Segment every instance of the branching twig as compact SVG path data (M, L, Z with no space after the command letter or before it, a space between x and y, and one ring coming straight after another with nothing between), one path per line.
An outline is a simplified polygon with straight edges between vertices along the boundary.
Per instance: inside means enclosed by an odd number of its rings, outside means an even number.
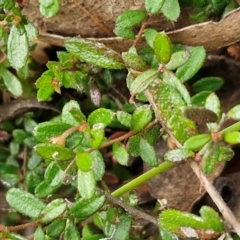
M21 224L16 226L4 226L0 224L0 231L5 232L11 232L18 231L31 227L35 226L39 226L40 224L40 222L36 221L32 222L28 222L30 223Z
M147 24L147 22L148 18L146 18L143 22L139 31L133 43L133 45L135 48L137 44L142 37L143 33L143 31L144 31Z
M229 222L238 235L240 236L240 225L233 214L214 187L203 173L199 165L195 162L190 162L190 165L194 172L196 174L200 181L203 185L205 189L208 193L218 208L225 220ZM149 101L152 106L155 113L156 117L159 121L161 123L162 127L166 129L170 136L175 137L172 134L165 125L164 123L165 123L164 119L162 119L160 114L159 113L158 107L155 103L152 97L152 95L149 91L145 91L149 100ZM239 123L236 123L228 128L229 132L229 128L234 129L239 129L240 125ZM175 138L175 142L178 148L182 148L183 147ZM225 129L219 132L219 133L223 134L223 132L228 131Z
M214 187L203 173L199 167L197 163L192 161L191 163L190 161L190 165L192 169L201 182L203 183L204 187L216 205L226 221L228 221L237 234L240 236L240 225L239 223L232 212L225 203L222 198Z
M158 225L157 219L154 217L144 212L139 210L134 207L132 207L125 203L119 199L112 196L111 194L100 189L98 189L99 192L104 194L108 200L114 204L115 204L125 209L125 211L129 212L131 215L139 218L139 217L144 219L154 224L154 225Z
M129 132L117 138L111 140L107 142L102 144L99 148L100 149L106 148L107 147L113 145L113 143L120 141L122 141L131 137L132 136L136 135L138 133L134 131L129 131ZM153 121L146 126L144 130L146 130L152 127L157 124L157 120L155 120ZM88 151L92 151L96 149L91 149Z

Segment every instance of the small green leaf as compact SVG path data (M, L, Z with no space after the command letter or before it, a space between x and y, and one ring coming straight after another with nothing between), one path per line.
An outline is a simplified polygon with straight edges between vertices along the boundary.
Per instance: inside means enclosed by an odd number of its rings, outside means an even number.
M99 150L95 150L90 153L92 155L93 159L92 170L96 181L101 180L105 172L105 165L103 157L100 151Z
M190 53L186 51L176 51L178 52L174 52L171 56L171 57L170 61L165 65L167 66L165 66L167 70L175 70L180 67L188 61L190 57Z
M56 164L57 163L51 162L46 169L45 172L44 178L45 178L47 182L48 180L49 185L54 186L58 186L63 174L62 172Z
M43 210L41 213L40 220L40 222L45 223L51 222L52 221L58 217L63 214L63 213L66 209L67 205L65 201L62 199L56 199L47 204L47 205Z
M191 100L190 95L188 91L181 81L175 76L175 74L170 71L166 70L164 70L163 75L163 82L164 82L176 89L179 93L187 105L189 105L191 104Z
M0 174L2 174L0 175L9 173L13 174L17 174L18 168L11 165L10 165L0 162ZM5 162L5 158L7 158L8 154L4 156L3 152L0 153L3 154L4 158L3 158Z
M210 13L209 11L205 11L207 10L203 8L203 10L200 10L200 8L197 12L190 15L190 19L194 21L195 22L200 23L206 21L207 21L208 18Z
M98 108L100 109L95 110L90 114L88 118L88 122L91 127L96 124L102 124L106 127L107 126L112 122L113 116L113 112L111 110L103 108Z
M218 97L215 93L211 93L207 98L205 103L205 107L215 113L218 117L219 120L221 117L221 110L220 101Z
M144 129L151 121L153 116L153 112L149 105L144 105L139 107L133 112L131 120L131 129L134 131L138 132Z
M157 107L154 109L155 113L159 120L163 121L165 126L182 145L187 139L195 134L197 130L194 122L189 120L183 115L182 110L186 105L181 96L176 90L167 84L159 80L155 80L154 84L149 89L149 91L152 96L153 100Z
M123 63L123 61L120 55L116 52L111 49L106 47L103 43L95 42L81 38L82 39L76 38L71 38L65 41L65 46L68 52L71 53L81 60L100 67L110 69L122 69L125 67Z
M117 36L128 39L133 39L135 38L135 34L133 30L130 28L125 28L118 26L116 26L113 31Z
M217 165L219 161L219 146L214 144L213 142L210 142L207 147L203 155L202 159L202 169L205 174L209 174L213 172L213 171Z
M29 193L19 189L15 188L11 188L7 193L6 196L6 200L10 206L16 210L17 211L23 214L32 218L36 218L40 215L41 211L45 208L46 205L33 195Z
M80 240L81 238L77 228L75 224L69 219L67 219L67 221L64 233L64 239L67 240Z
M18 234L12 233L4 232L4 237L11 240L28 240L28 239ZM38 240L43 240L41 239L40 239Z
M73 215L77 218L84 219L92 215L99 209L102 207L105 201L105 196L100 194L95 194L90 200L88 199L80 199L74 203L71 207L69 211L69 214Z
M155 31L157 30L151 28L147 28L147 30L146 28L144 34L146 41L151 48L153 48L154 41L157 35L158 35L158 31Z
M17 183L18 185L20 180L18 176L19 175L14 174L10 174L6 173L7 174L2 174L0 178L2 183L10 187L13 187L17 185Z
M147 163L150 166L154 167L158 165L158 158L154 149L154 147L149 144L148 141L143 138L140 139L139 148L139 153L143 161Z
M52 4L47 7L44 5L40 4L40 11L42 15L48 18L54 17L57 13L59 11L60 5L60 0L53 0L52 3ZM45 0L44 2L46 2Z
M223 222L220 217L218 213L215 210L208 206L202 206L199 212L207 227L219 233L221 233L223 230L224 226Z
M125 12L124 12L118 17L116 21L116 25L113 31L116 35L124 38L133 39L135 36L135 34L131 27L133 27L141 23L146 17L146 12L139 10L130 10Z
M140 140L141 138L139 134L136 135L131 137L130 136L129 141L128 148L129 152L131 155L136 157L140 155L140 146L139 148Z
M172 47L171 42L169 38L166 34L162 33L158 33L155 38L153 43L153 47L157 60L161 63L166 64L170 61L172 53Z
M16 156L19 152L20 147L18 143L14 141L11 141L9 145L10 154L14 156Z
M28 23L24 25L25 30L27 35L28 41L28 42L35 41L37 39L38 33L38 29L33 23L29 22Z
M61 82L62 84L65 88L69 88L71 87L73 82L72 77L72 73L66 70L67 71L63 71L62 74Z
M106 214L106 220L110 223L114 223L117 215L116 208L108 208Z
M153 14L155 14L159 12L165 1L166 0L145 0L145 7L148 13Z
M69 160L74 158L75 157L75 153L71 150L62 146L56 144L48 143L43 143L41 144L37 144L39 145L35 146L35 151L42 157L46 159L54 160L59 161Z
M195 105L203 107L205 104L207 98L211 93L211 91L203 91L201 92L200 92L196 94L193 96L192 96L191 100L193 105Z
M209 4L211 8L211 11L215 14L220 14L224 9L229 2L229 0L221 0L223 1L216 0L212 0L208 2L210 3Z
M86 120L86 118L85 116L80 109L79 105L76 100L72 100L65 104L63 108L61 118L62 116L62 122L65 123L69 124L73 126L77 126L81 124L82 122Z
M158 75L158 71L153 69L151 69L144 72L137 77L135 79L131 84L129 89L131 93L137 94L136 93L142 92L156 79Z
M200 134L193 136L186 140L183 146L184 147L190 150L197 151L201 149L205 144L211 140L211 135L209 134Z
M83 238L92 236L93 234L93 232L90 226L88 225L84 225L82 229L82 236Z
M15 25L14 24L11 28L8 40L7 50L8 54L8 59L12 67L18 70L19 69L26 65L28 54L28 42L27 35L25 32L21 33L20 29L24 27L21 24L19 27L15 27Z
M207 206L203 206L200 210L200 213L201 217L194 215L194 214L182 212L178 210L170 209L164 210L160 215L159 221L160 227L162 227L169 231L176 233L177 233L184 227L188 227L192 229L191 234L197 234L193 237L199 237L196 231L194 230L212 230L213 232L220 233L223 231L224 226L217 212L214 211L214 210ZM194 236L188 236L191 238ZM175 220L177 219L178 221Z
M227 116L229 118L235 119L238 120L240 119L240 104L239 104L235 106L228 111Z
M61 184L60 182L59 186L51 186L48 181L45 180L39 183L36 187L34 191L34 192L38 197L43 198L48 196L54 193L59 187L60 186L62 185L62 178L61 180Z
M130 28L139 24L147 17L146 12L139 10L129 10L124 12L120 15L118 17L116 21L116 23L117 27L126 28Z
M4 68L3 69L2 76L4 84L9 92L15 96L17 97L21 96L23 92L22 85L18 78L8 70Z
M209 91L214 92L218 90L223 86L224 82L222 78L218 77L205 77L207 78L203 78L194 83L191 87L191 89L193 92L194 93L198 93L202 91Z
M42 178L35 172L37 171L28 171L25 178L25 183L27 187L27 189L30 193L34 193L34 191L36 187L42 180Z
M26 118L24 120L24 128L26 131L27 132L31 134L34 130L34 129L37 125L36 121L32 120L34 119L28 118L26 115Z
M143 71L147 70L147 64L144 62L142 58L138 56L136 49L132 47L133 48L130 48L128 52L123 52L122 55L123 60L125 64L126 68L130 68L135 70L138 71Z
M44 122L39 124L38 124L36 128L34 130L34 134L38 141L42 142L46 142L47 141L51 138L55 136L59 136L68 129L71 128L71 125L65 123L57 122Z
M108 86L112 85L114 80L114 76L112 71L108 69L104 69L103 72L103 77L104 83Z
M155 146L160 135L160 125L156 125L148 129L142 134L141 134L143 138L147 140L148 141L150 145Z
M45 235L43 230L41 226L38 226L34 234L34 240L45 240Z
M94 126L93 124L93 128L90 131L91 138L90 141L91 147L95 149L99 148L99 147L102 143L105 135L104 128L105 127L101 124L95 124Z
M125 214L124 214L120 216L118 220L119 220L118 225L117 223L116 229L113 234L112 239L118 239L125 240L129 239L130 229L131 229L132 219L129 215Z
M47 236L49 236L51 238L55 238L59 236L64 230L66 225L66 220L64 219L57 219L53 221L48 227L46 231ZM38 240L37 238L36 240Z
M96 226L100 229L103 229L105 224L106 218L106 211L100 211L102 212L98 212L93 215L93 221Z
M82 237L82 239L80 240L93 240L106 239L106 235L102 234L93 234L90 236Z
M167 230L176 233L183 226L199 227L201 229L203 224L201 218L189 213L182 212L178 210L172 209L168 209L163 211L162 211L159 218L159 222L160 228L162 227ZM178 219L178 221L175 220Z
M87 152L82 152L84 153L77 153L76 156L76 163L79 169L82 171L86 172L91 170L93 162L93 158L91 154Z
M219 161L228 161L232 159L235 153L231 148L222 146L219 146Z
M182 148L183 149L174 149L167 152L164 156L164 160L166 161L175 162L173 163L178 162L185 160L187 160L187 159L194 156L195 154L191 150Z
M44 72L40 78L39 77L36 83L36 87L38 88L37 96L38 100L43 101L49 101L51 96L55 91L52 84L54 76L53 72L51 70L47 70L49 71Z
M165 229L162 227L161 226L160 233L162 239L171 240L179 240L179 239L176 235L169 232Z
M184 82L192 78L198 71L202 66L204 62L206 56L206 52L204 48L200 46L198 46L190 49L191 58L183 65L179 68L178 68L176 72L176 76L183 82Z
M46 169L45 172L44 178L45 180L38 184L35 189L35 193L37 196L42 198L47 196L53 193L62 185L63 171L59 168L55 162L51 162Z
M224 141L230 144L236 144L240 143L240 132L234 131L236 132L226 132L223 136Z
M15 3L15 1L13 0L5 0L7 1L3 1L4 3L4 7L3 5L4 10L10 11L8 10L10 10L14 7Z
M41 5L45 7L49 7L54 4L54 0L39 0L40 5Z
M116 116L118 121L123 125L130 128L131 124L131 114L128 113L123 111L117 111L117 112Z
M180 8L178 0L166 0L163 5L161 9L161 11L166 18L171 21L176 21L178 18L180 14Z
M78 190L83 199L91 199L94 194L96 190L96 180L95 180L93 172L90 170L86 172L79 169L78 172L77 178L77 182Z
M134 190L133 190L131 191L130 191L128 195L124 196L124 202L125 202L129 205L133 207L137 207L139 205L139 201L138 192Z
M127 165L128 163L129 158L129 154L125 147L119 142L115 142L113 145L113 153L114 159L115 157L117 161L122 165Z
M58 62L52 61L48 61L46 65L49 70L54 74L55 78L54 77L55 82L54 84L54 88L57 89L56 92L60 90L59 88L60 86L59 81L61 80L62 76L62 70L64 70L62 65Z

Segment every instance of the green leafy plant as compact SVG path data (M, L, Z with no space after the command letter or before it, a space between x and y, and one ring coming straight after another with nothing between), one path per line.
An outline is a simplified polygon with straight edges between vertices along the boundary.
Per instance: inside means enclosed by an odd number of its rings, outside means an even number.
M180 4L184 6L190 6L195 7L195 12L191 15L191 19L197 22L202 22L212 16L218 16L223 17L232 10L238 7L238 5L236 1L232 0L226 0L222 1L218 0L214 1L210 0L204 1L206 0L201 1L189 0L182 0L184 1L180 1Z
M47 70L39 77L36 83L38 101L50 101L54 93L61 93L61 88L72 88L80 94L85 94L88 100L88 109L75 100L65 101L59 115L40 123L36 122L31 114L19 119L18 129L14 129L15 125L4 127L11 130L13 138L9 144L10 152L4 152L5 160L1 160L0 179L10 185L5 198L11 207L32 220L31 226L37 226L33 239L59 238L67 239L138 239L130 231L136 215L144 216L158 227L162 239L176 239L180 237L206 239L217 237L225 231L223 222L218 213L207 205L200 208L200 216L171 209L161 211L158 220L136 209L136 195L130 192L125 202L118 198L146 181L176 165L180 160L198 164L198 171L204 174L212 173L219 163L231 160L234 154L232 146L240 143L240 105L235 106L226 113L221 112L220 100L214 92L223 86L223 79L215 77L202 78L192 83L190 82L203 65L206 57L206 50L200 46L195 47L177 46L173 44L165 33L149 28L145 29L148 16L161 12L168 20L175 21L180 15L180 5L177 0L167 1L155 1L145 0L145 10L133 10L124 12L118 17L114 31L116 35L126 38L136 38L132 47L121 55L103 44L81 38L69 38L65 42L66 51L57 52L59 61L51 61L47 63ZM6 13L3 17L10 29L9 37L2 29L3 49L7 58L0 67L1 75L8 91L16 96L22 95L21 84L17 77L9 70L10 66L19 72L27 66L30 42L37 36L37 29L21 13L20 9L15 6L15 1L1 1L0 5ZM112 148L112 155L117 164L125 166L129 165L133 158L139 157L147 164L153 168L112 192L107 187L103 180L106 166L104 150ZM121 108L106 95L101 94L111 85L117 70L123 71L127 68L126 85L130 93L129 106L125 102ZM206 1L192 1L196 7L209 9L210 13L220 13L229 2ZM40 0L40 12L47 17L52 17L57 13L60 1ZM163 162L159 163L154 147L162 134L171 144L170 150L165 153ZM19 178L17 157L23 147L29 151L26 172L22 183ZM27 226L5 227L0 224L0 237L11 239L27 239L12 232ZM143 32L148 47L140 50L136 49L137 40ZM126 131L119 136L109 137L109 129L116 128ZM236 120L234 124L223 128L225 122L230 119ZM139 34L135 36L135 27L142 24ZM191 91L185 86L188 81ZM71 192L73 199L67 199ZM62 188L63 194L58 194Z

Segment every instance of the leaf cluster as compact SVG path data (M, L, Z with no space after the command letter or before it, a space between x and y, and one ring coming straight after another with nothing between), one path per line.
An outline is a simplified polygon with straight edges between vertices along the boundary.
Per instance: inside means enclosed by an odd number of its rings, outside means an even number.
M87 95L93 106L90 112L84 111L83 103L72 100L65 103L59 115L39 124L29 114L20 120L21 128L13 130L13 126L6 125L4 130L12 132L12 139L9 143L9 153L4 152L1 160L0 177L9 187L6 197L8 204L18 212L29 217L37 227L33 238L39 240L48 238L79 239L136 239L130 231L134 221L134 208L129 205L137 205L136 194L131 193L126 197L122 207L118 206L116 198L181 161L200 161L198 169L206 174L212 173L219 163L231 160L234 154L232 146L240 143L240 105L236 105L226 113L222 112L219 98L215 92L222 87L224 80L218 77L198 78L197 74L202 67L207 53L202 46L188 47L172 43L166 34L151 28L145 28L148 16L161 12L168 20L175 21L180 15L180 3L176 0L167 1L161 0L145 0L145 10L133 10L124 12L118 17L114 31L118 36L126 38L136 38L134 45L126 52L119 54L101 43L84 39L70 38L64 42L66 51L58 52L58 61L47 62L47 70L36 81L38 101L49 101L54 93L61 93L61 88L72 88ZM6 35L2 25L0 29L0 36L4 43L7 58L0 66L1 75L7 90L16 96L22 95L21 84L17 77L9 70L10 66L17 70L18 75L26 70L30 42L37 36L37 30L21 13L14 1L2 1L0 5L6 14L2 16L10 28L10 33ZM211 239L219 236L225 231L223 223L218 213L208 206L203 206L200 211L200 216L171 209L162 210L156 223L162 239L198 238ZM108 195L109 190L103 180L106 170L105 149L110 149L112 158L118 165L128 166L134 158L139 157L155 171L147 172ZM126 84L131 96L129 100L131 109L126 109L119 104L107 105L103 98L102 92L113 83L116 71L127 71ZM230 1L187 1L200 8L211 9L210 13L220 13ZM47 17L52 17L58 12L59 0L40 0L40 12ZM164 156L163 163L160 163L154 147L161 136L168 140L169 149ZM23 147L27 148L28 161L22 183L18 174L20 166L17 159ZM140 32L144 34L148 46L140 50L136 48L138 37L135 36L135 27L142 24ZM26 239L8 229L0 229L0 236L11 239ZM224 128L224 124L228 119L235 120L234 124ZM109 136L109 131L117 127L123 130ZM60 189L64 189L64 193L59 195ZM70 193L75 197L68 198ZM23 183L25 190L20 187Z

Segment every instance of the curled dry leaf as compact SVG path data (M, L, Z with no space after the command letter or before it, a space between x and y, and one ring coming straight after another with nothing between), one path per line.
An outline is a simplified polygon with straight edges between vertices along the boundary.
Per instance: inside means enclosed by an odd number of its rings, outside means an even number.
M172 30L172 27L170 25L166 26L167 25L165 21L159 17L157 22L154 23L155 25L163 27L163 29L170 29L173 31L166 32L172 42L176 42L192 46L201 45L207 50L215 50L239 41L240 33L240 29L238 23L240 19L240 9L238 8L227 15L220 22L216 22L210 21L185 27L180 25L181 28L177 30ZM56 33L54 34L41 33L38 38L39 41L48 42L51 44L59 46L63 46L66 34L71 33L73 30L74 35L79 34L82 36L86 35L86 33L93 32L91 28L92 22L89 24L84 23L83 27L76 29L77 24L73 25L70 18L67 26L72 26L72 28L65 28L62 35L54 35L57 33L55 28L48 32L51 32ZM98 41L103 43L117 51L122 52L126 51L133 44L133 40L125 39L118 37L111 37L107 38L99 36L92 36L92 40ZM138 48L141 48L147 45L143 37L138 41ZM179 22L184 22L189 25L189 19L183 16L183 19L180 18ZM228 37L224 38L221 36L225 32L227 28ZM57 21L62 21L63 16L59 15L59 20ZM53 22L48 26L54 27ZM34 15L30 12L25 15ZM127 1L125 5L129 5L129 1ZM81 29L82 33L79 33L79 29ZM141 8L140 4L139 6L135 8ZM76 6L76 11L79 6ZM86 26L89 28L91 29L87 29ZM141 4L141 1L138 2ZM189 13L186 15L189 16Z

